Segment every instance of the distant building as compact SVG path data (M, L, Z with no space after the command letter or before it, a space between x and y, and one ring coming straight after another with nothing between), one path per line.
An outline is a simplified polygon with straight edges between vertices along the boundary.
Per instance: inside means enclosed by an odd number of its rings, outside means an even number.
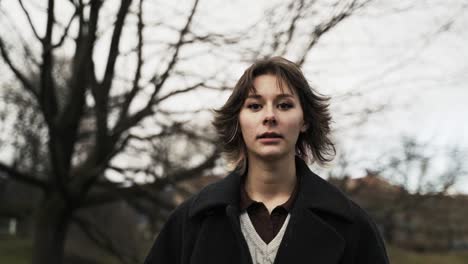
M392 184L374 172L368 171L366 176L359 178L346 177L342 178L329 178L330 182L337 186L359 205L366 209L375 220L380 230L387 242L405 248L422 251L468 250L468 195L417 195L409 193L403 188ZM133 237L127 241L131 244L141 244L143 238L149 245L153 240L156 232L170 212L169 208L174 207L207 185L221 179L223 177L210 175L183 181L173 186L171 185L155 193L159 198L168 202L164 208L145 200L138 200L131 206L124 201L117 201L94 208L82 215L104 230L118 241L126 241L122 238L128 236L129 232L140 237ZM10 235L31 236L33 228L33 211L36 203L40 197L39 191L26 185L12 181L6 181L4 177L0 177L0 235ZM68 239L68 253L75 254L73 244L80 244L80 248L87 244L93 249L91 241L78 229L76 225L72 225ZM137 206L155 215L149 217L139 212ZM112 226L108 224L108 218L119 219ZM131 228L127 230L120 228L122 221Z
M0 177L0 235L6 235L31 236L33 229L33 223L31 216L34 212L35 203L39 200L40 195L40 191L28 185L14 181L8 180L4 177Z
M339 179L330 179L330 181L344 191L357 203L367 210L375 220L385 238L388 242L405 248L422 251L468 250L468 204L468 195L451 196L438 194L410 194L404 188L392 184L374 172L368 171L366 176L359 178L354 178L347 177Z

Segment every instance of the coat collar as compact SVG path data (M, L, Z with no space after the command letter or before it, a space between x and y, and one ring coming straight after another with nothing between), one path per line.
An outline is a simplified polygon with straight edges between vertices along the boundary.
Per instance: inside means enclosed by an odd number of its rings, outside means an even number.
M296 172L298 177L300 177L300 183L298 195L293 210L304 208L320 211L324 211L351 221L353 220L350 203L343 193L326 181L318 176L310 170L305 162L296 156ZM239 202L239 191L241 180L241 175L236 171L230 173L227 177L219 181L204 188L198 195L190 209L189 216L192 217L206 211L219 207L231 205L238 208Z

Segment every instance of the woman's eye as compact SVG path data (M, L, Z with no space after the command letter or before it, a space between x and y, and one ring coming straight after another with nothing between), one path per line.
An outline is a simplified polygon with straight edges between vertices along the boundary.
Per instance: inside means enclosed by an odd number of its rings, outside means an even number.
M284 110L292 108L294 106L290 103L281 103L277 106L281 109L285 109Z
M259 110L261 107L261 105L256 103L252 103L247 106L247 107L253 110Z

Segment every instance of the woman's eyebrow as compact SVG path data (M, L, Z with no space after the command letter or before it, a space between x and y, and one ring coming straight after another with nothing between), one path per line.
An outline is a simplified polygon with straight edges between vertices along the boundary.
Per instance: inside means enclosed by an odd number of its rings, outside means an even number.
M256 99L260 99L263 97L261 95L255 94L250 94L252 95L248 95L247 98Z

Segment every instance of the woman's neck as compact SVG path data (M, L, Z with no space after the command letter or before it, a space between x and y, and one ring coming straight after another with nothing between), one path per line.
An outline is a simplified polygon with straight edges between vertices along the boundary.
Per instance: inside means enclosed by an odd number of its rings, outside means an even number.
M251 199L264 203L270 212L277 206L282 204L288 200L296 184L296 175L295 158L294 157L288 157L284 159L273 161L275 162L254 159L254 160L249 159L247 175L245 183L245 188Z

